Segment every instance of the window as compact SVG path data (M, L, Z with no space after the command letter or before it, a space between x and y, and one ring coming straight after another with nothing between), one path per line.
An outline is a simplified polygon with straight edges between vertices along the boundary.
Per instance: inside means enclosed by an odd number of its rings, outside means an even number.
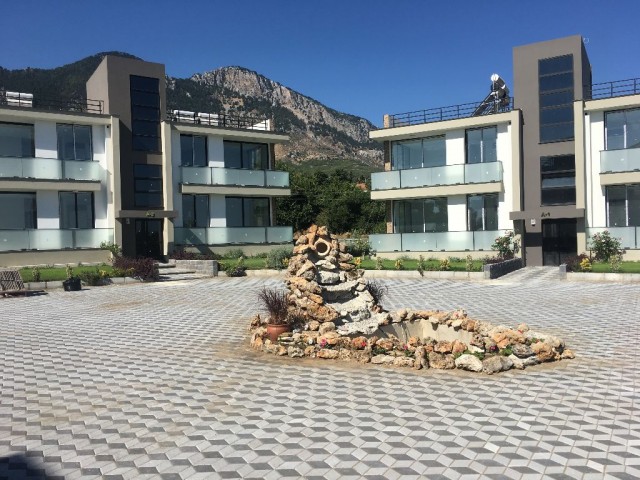
M270 211L268 198L249 197L226 197L226 225L229 227L268 227L270 224Z
M489 231L498 230L498 195L494 194L488 195L468 195L467 200L468 226L468 231Z
M136 207L151 208L163 208L162 167L158 165L142 164L134 164L134 203Z
M93 194L89 192L59 192L60 229L90 229L94 228Z
M208 164L207 160L206 137L193 135L180 135L181 149L181 166L187 166L202 167Z
M13 230L36 229L37 225L36 193L0 193L0 205L3 205L0 209L0 230Z
M265 170L269 168L269 150L267 144L251 143L224 141L224 159L226 168L260 170Z
M209 227L209 195L182 195L183 227L190 228L205 228Z
M0 123L0 157L27 157L31 158L35 156L34 133L34 126L29 124L22 124Z
M64 124L58 124L57 129L58 159L63 160L71 160L88 161L93 159L92 152L91 126Z
M132 125L131 127L132 137L132 146L134 150L150 152L160 152L160 108L159 79L130 75L131 114Z
M562 155L564 156L541 157L541 205L552 205L575 204L576 200L575 177L575 155Z
M497 126L470 130L466 130L466 163L470 164L477 163L497 162L497 153L496 149L497 135Z
M395 233L408 233L441 232L448 231L448 221L447 198L426 198L428 199L395 201L393 204L394 218L394 229Z
M640 185L630 185L612 186L606 187L607 213L607 227L616 227L640 226Z
M606 136L606 150L627 149L640 147L640 109L627 110L611 112L607 112L605 116Z
M446 164L446 149L444 136L419 139L395 142L392 143L392 169L397 170L443 166Z
M574 90L573 55L565 55L563 56L539 60L539 93L540 115L540 143L570 140L574 138L574 123L573 112Z

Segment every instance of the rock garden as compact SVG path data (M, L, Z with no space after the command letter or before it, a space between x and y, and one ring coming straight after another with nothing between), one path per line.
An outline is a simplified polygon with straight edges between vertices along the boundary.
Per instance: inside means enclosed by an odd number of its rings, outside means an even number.
M470 318L464 310L449 311L403 309L391 312L385 311L380 302L387 291L383 284L365 279L362 270L357 269L343 245L323 227L313 226L298 237L287 270L286 289L278 290L264 288L258 296L267 314L255 315L250 324L251 346L266 353L297 358L336 359L418 369L460 369L491 374L513 369L521 369L541 363L575 358L562 339L531 330L525 323L512 328Z

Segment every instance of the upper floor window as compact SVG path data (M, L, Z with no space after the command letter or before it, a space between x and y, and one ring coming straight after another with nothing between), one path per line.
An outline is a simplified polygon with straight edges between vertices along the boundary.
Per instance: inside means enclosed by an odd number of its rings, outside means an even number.
M443 166L446 164L446 149L444 136L438 136L419 139L393 142L391 154L392 156L392 169L397 170Z
M190 228L207 228L209 225L209 195L182 195L182 203L183 227Z
M538 66L539 80L540 130L540 143L570 140L574 138L574 119L573 115L574 87L573 54L539 60Z
M57 124L57 137L58 159L63 160L80 160L85 161L93 159L92 152L92 141L91 126L64 124Z
M553 156L541 157L541 205L552 205L575 204L576 200L575 173L575 155L563 155L561 156Z
M611 112L607 112L605 116L606 138L606 150L610 150L636 148L640 147L640 109L633 109Z
M59 192L60 229L90 229L94 228L94 220L93 193L89 192Z
M181 166L187 166L202 167L207 165L207 144L205 136L189 135L180 134L181 150Z
M466 163L470 164L477 163L497 162L497 152L496 148L497 138L497 127L490 127L475 129L466 131Z
M498 194L488 194L486 195L469 195L467 199L468 231L489 231L498 230Z
M29 193L17 192L15 193L0 193L0 205L3 205L0 209L0 230L13 230L36 229L37 225L36 193Z
M27 124L0 123L0 156L7 157L28 157L30 158L35 156L34 131L34 125Z
M134 164L134 203L136 207L159 208L163 208L163 192L162 167L159 165L145 164Z
M226 168L230 168L258 170L265 170L269 168L269 151L268 144L252 143L228 141L224 141L224 162Z
M437 198L428 198L416 200L393 201L394 229L394 233L412 233L435 232L444 232L448 230L448 220L447 197L441 197Z
M226 223L227 227L266 227L270 226L270 214L269 199L257 197L226 197Z
M132 148L136 150L150 152L160 152L160 105L159 82L159 78L153 78L130 75L131 118Z
M607 227L616 227L640 226L640 185L630 185L610 186L606 187L607 217Z

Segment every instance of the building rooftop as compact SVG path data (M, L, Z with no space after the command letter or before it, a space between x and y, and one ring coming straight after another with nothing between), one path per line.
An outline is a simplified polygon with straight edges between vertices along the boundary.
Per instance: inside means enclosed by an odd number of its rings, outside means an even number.
M0 87L0 106L23 108L29 108L41 110L64 111L101 114L105 111L102 100L61 98L50 98L35 96L31 93L7 91Z

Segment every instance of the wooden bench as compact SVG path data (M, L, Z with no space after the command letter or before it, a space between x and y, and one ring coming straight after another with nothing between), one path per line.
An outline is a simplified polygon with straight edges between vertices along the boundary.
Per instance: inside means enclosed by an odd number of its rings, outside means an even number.
M10 269L0 269L0 296L6 296L20 294L27 296L28 292L18 271Z

